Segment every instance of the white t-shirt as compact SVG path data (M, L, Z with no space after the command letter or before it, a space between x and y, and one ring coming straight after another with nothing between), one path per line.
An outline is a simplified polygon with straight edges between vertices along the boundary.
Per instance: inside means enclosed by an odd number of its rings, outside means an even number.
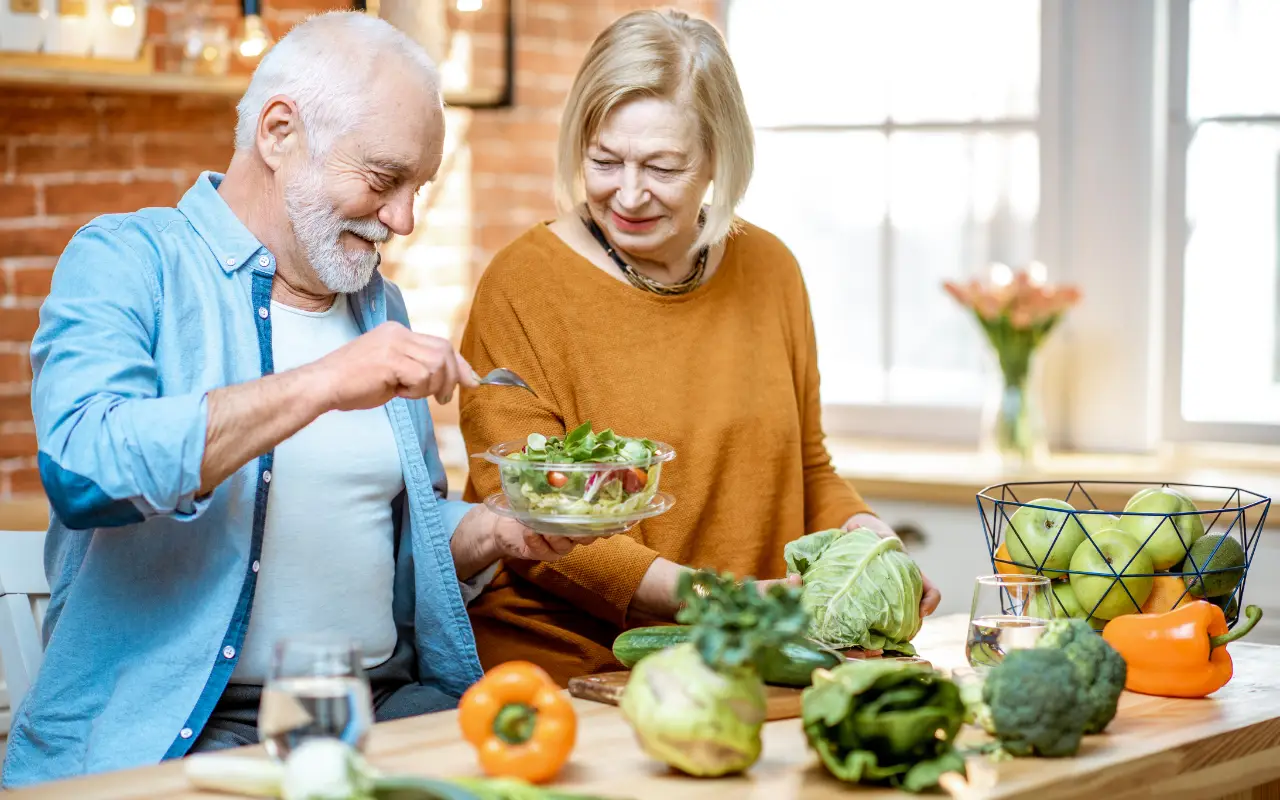
M361 642L366 669L381 663L391 656L397 637L392 612L394 567L392 502L405 487L395 436L385 407L366 410L327 412L275 448L259 570L248 630L232 682L261 683L267 675L274 643L280 637L318 632L346 635ZM358 337L360 332L345 295L339 294L329 310L311 313L272 301L272 335L275 372L282 372L317 360Z

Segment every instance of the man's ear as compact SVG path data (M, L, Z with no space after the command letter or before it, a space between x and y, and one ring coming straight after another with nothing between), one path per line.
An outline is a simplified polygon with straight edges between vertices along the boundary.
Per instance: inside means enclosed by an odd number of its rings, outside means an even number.
M302 137L302 129L300 116L293 100L282 94L269 98L260 115L257 133L257 148L261 158L273 171L279 169L286 154L292 149L298 147Z

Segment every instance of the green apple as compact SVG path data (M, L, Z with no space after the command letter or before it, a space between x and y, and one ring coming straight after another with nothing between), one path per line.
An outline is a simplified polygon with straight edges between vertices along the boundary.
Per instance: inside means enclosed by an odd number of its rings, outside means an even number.
M1028 616L1040 618L1062 618L1067 617L1085 619L1087 615L1081 606L1069 582L1065 581L1053 581L1051 585L1051 593L1041 592L1036 592L1027 606L1026 612ZM1052 603L1051 613L1046 613L1045 605Z
M1042 498L1020 506L1009 519L1009 525L1004 536L1012 560L1050 577L1063 577L1073 553L1085 538L1085 530L1071 513L1075 509L1065 501L1047 498Z
M1148 555L1156 570L1167 570L1187 558L1189 547L1205 533L1203 521L1195 504L1185 494L1168 488L1157 488L1137 495L1130 501L1121 517L1119 528L1131 535ZM1180 516L1165 516L1184 512L1195 512Z
M1100 630L1105 626L1106 620L1088 616L1076 596L1069 581L1062 580L1051 582L1053 597L1053 619L1076 618L1085 620L1094 630ZM1037 592L1027 606L1026 614L1033 617L1050 618L1045 612L1047 594Z
M1114 515L1099 513L1078 512L1076 518L1090 538L1104 530L1119 528L1119 518Z
M1131 534L1119 529L1102 530L1076 549L1070 561L1070 583L1081 609L1099 619L1108 620L1127 613L1138 613L1152 591L1154 569L1150 557Z
M1127 502L1124 510L1128 511L1132 505L1149 494L1157 490L1158 487L1147 487L1136 492Z
M1161 490L1178 496L1183 498L1190 503L1189 497L1180 491L1169 487L1147 487L1136 492L1128 501L1124 510L1127 511L1138 501L1150 494Z

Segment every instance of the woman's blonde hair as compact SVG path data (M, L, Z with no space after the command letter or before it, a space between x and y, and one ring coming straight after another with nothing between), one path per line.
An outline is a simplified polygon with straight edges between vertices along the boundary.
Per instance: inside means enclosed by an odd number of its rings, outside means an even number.
M721 242L735 228L735 210L746 191L754 167L754 136L736 73L723 38L713 25L676 10L641 10L622 16L597 37L578 71L563 113L557 150L556 199L562 214L576 209L584 200L582 168L586 149L607 115L617 106L639 97L655 97L690 105L698 120L702 149L713 165L712 198L703 230L695 244L695 249Z

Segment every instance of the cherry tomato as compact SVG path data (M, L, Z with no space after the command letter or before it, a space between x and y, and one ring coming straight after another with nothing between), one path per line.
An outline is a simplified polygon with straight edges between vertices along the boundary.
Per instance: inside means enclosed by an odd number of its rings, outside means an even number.
M548 472L547 481L549 485L555 488L560 488L566 485L568 478L564 473L556 471Z
M647 474L645 470L633 467L625 470L621 470L621 478L624 491L633 494L642 490L647 484Z

